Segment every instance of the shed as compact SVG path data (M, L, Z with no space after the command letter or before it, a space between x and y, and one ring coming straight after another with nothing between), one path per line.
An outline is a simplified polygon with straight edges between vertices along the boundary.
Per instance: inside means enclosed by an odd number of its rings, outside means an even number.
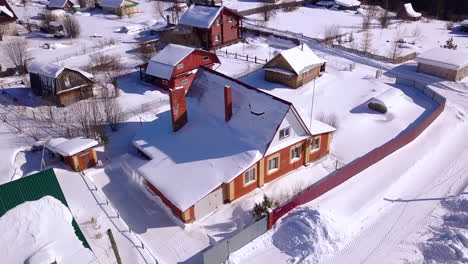
M102 0L100 4L100 5L104 11L106 11L110 12L119 16L131 15L138 12L138 7L139 3L135 1L131 0Z
M297 88L316 78L325 72L326 61L320 58L306 45L302 45L281 52L264 65L265 73L265 80L280 83L293 88Z
M98 161L97 154L95 148L98 144L98 142L94 140L86 138L80 137L70 139L60 138L49 139L45 145L45 148L55 155L60 159L66 162L73 170L77 171L81 171L96 165Z
M443 48L435 48L418 55L415 59L418 63L417 71L420 72L440 77L449 80L454 81L458 81L468 76L468 53L463 51L458 50L454 50Z
M47 5L47 9L52 10L62 9L70 12L74 10L74 7L78 4L73 0L49 0L48 4ZM79 8L79 5L78 6Z

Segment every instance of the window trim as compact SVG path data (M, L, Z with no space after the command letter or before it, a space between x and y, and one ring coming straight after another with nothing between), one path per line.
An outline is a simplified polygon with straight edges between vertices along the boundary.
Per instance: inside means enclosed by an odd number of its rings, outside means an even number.
M256 182L257 182L257 171L256 164L248 169L243 173L243 187L249 186L250 185ZM251 181L247 182L246 181L247 173L251 172L252 170L253 172L253 179Z
M267 175L273 174L274 173L278 171L279 171L280 167L280 153L278 153L271 156L267 159ZM274 159L276 158L278 159L277 164L277 168L270 169L270 160Z
M300 160L301 160L302 156L302 143L299 143L292 146L291 145L290 152L290 163L294 163ZM300 150L298 152L299 156L294 158L292 157L293 151L293 150L298 149Z
M183 63L179 63L176 67L178 69L183 69L184 68L184 64Z
M289 126L284 128L283 128L279 130L279 140L282 140L289 137L291 134L291 127ZM281 136L282 131L288 131L287 135L285 136Z
M232 15L228 15L227 17L227 21L228 23L232 23L233 21L234 20Z
M182 85L188 84L189 82L189 80L187 79L183 79L181 82Z
M313 153L319 151L321 147L321 140L322 142L321 136L314 136L311 141L310 146L311 151L309 152ZM314 149L313 146L315 139L318 139L318 147Z

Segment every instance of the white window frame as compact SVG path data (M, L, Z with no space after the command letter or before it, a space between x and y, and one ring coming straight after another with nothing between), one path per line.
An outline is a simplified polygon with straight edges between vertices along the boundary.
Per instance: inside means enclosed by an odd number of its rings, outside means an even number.
M319 136L315 136L317 137L313 137L311 143L310 142L311 146L311 152L315 152L319 150L321 146L321 137ZM315 149L314 147L316 139L319 142L317 143Z
M216 20L216 26L220 26L221 24L221 17L219 16Z
M182 63L178 64L176 67L178 68L176 69L180 69L184 68L184 64Z
M301 159L302 146L300 145L296 145L291 148L290 154L291 154L290 158L291 162L295 162Z
M267 162L268 174L274 173L275 172L279 170L280 164L280 155L278 154L273 156L269 158L268 158ZM270 161L277 159L275 160L277 160L275 165L277 166L275 167L271 167Z
M187 79L183 79L181 82L182 85L188 84L189 82L189 80Z
M68 76L64 76L64 84L66 88L71 88L70 77Z
M281 140L286 138L290 136L291 131L291 127L285 127L287 128L280 129L279 134L279 139Z
M256 180L256 169L257 168L253 167L244 172L244 179L243 185L246 186L251 184L255 182Z
M216 42L220 41L220 36L218 33L216 36L215 34L214 41Z
M233 16L232 15L228 15L227 17L227 21L228 23L232 23L233 21Z

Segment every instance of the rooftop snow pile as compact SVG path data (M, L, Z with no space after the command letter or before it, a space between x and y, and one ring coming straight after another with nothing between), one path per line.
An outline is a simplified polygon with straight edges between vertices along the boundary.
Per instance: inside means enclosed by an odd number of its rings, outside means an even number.
M169 44L155 56L149 61L146 71L146 74L168 80L171 79L172 74L175 66L194 51L194 49L185 46L173 44Z
M137 170L178 208L184 211L223 183L228 183L256 162L261 159L281 122L291 107L289 103L252 88L200 68L187 95L188 123L176 133L172 132L170 112L165 112L151 125L136 135L133 142L136 147L153 159ZM224 85L230 85L232 90L233 114L230 122L225 122Z
M338 5L350 8L350 7L354 7L362 5L361 4L361 2L356 0L335 0L335 3Z
M187 10L181 17L178 24L199 28L209 28L221 12L224 7L216 6L194 5L191 5Z
M468 66L468 53L463 52L461 51L442 48L435 48L418 55L415 60L419 63L426 64L452 70L458 70Z
M404 7L406 12L409 17L418 18L422 16L422 14L420 13L415 11L411 3L406 3L405 5L404 3Z
M50 63L33 62L28 68L28 72L32 73L53 78L57 78L62 72L63 70L67 69L79 72L89 79L93 78L93 75L87 72L82 71L77 69L65 67Z
M52 139L47 142L45 146L48 149L65 157L68 156L72 156L78 153L98 145L97 141L91 139L80 137L71 139L59 138Z
M10 17L13 18L14 18L14 15L6 6L0 5L0 15L5 14L5 15Z
M85 248L80 240L76 236L72 223L72 216L68 208L59 201L50 196L46 196L38 200L23 203L10 210L0 218L0 230L1 234L0 245L0 254L2 258L2 263L27 263L32 264L53 263L55 260L58 263L79 264L86 263L96 263L90 250Z
M293 69L295 73L299 75L306 71L311 69L326 62L325 60L321 59L306 45L302 45L283 51L280 53Z

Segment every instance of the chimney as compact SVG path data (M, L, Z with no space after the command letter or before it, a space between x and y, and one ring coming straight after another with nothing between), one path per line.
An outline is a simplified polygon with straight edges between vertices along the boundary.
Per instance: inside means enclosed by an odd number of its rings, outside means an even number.
M173 130L175 132L181 129L188 121L187 111L187 107L185 94L185 90L182 86L177 88L169 89L169 95L171 111L171 116L172 120Z
M229 85L225 85L224 90L224 94L225 112L225 120L226 122L230 121L230 120L232 116L232 93L231 88Z

